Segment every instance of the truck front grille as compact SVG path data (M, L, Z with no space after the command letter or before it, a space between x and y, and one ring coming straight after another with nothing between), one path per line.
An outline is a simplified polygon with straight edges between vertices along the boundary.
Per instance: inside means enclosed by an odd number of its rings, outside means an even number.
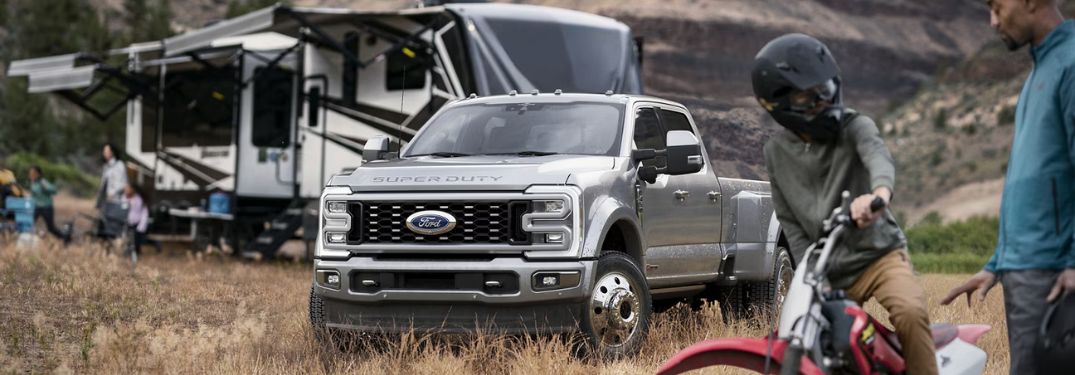
M529 243L528 233L519 234L513 233L520 231L519 226L512 223L521 219L520 213L528 212L529 202L485 201L433 201L429 202L413 201L364 201L351 207L352 215L357 218L358 225L354 227L349 237L349 242L365 244L423 244L427 245L446 244L516 244ZM428 210L440 211L452 215L456 220L456 226L451 231L437 235L424 235L413 232L406 225L407 218L418 212ZM525 206L523 210L518 209L520 205Z

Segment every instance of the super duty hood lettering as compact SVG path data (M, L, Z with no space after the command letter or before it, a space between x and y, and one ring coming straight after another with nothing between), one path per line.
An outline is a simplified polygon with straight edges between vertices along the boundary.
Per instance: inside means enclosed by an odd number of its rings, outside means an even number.
M499 182L504 176L378 176L370 179L370 183L417 183L456 182Z

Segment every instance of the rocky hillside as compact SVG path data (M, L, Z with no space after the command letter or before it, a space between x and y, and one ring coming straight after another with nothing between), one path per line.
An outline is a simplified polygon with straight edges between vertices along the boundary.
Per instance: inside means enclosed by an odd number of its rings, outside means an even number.
M897 161L900 173L897 183L902 194L896 206L911 223L933 211L940 212L943 219L951 220L979 214L996 216L1014 128L1015 108L1022 85L1032 66L1027 49L1009 52L999 40L993 40L963 61L943 70L936 82L924 86L915 96L883 118L882 122L889 146ZM1075 2L1069 1L1064 4L1064 12L1069 17L1075 16ZM978 202L974 208L964 202Z
M718 0L642 0L627 2L612 0L517 0L513 2L570 8L614 17L631 26L637 36L645 38L644 80L647 93L677 100L689 106L703 128L711 155L722 175L765 179L760 147L777 128L752 100L748 76L754 54L768 40L787 32L804 32L826 40L841 63L848 104L868 114L879 115L905 102L925 85L935 85L938 70L969 57L994 37L988 27L988 11L980 0ZM229 4L263 2L259 0L170 0L173 28L180 30L192 29L225 17ZM346 7L364 9L390 9L414 6L415 0L291 0L294 6ZM90 0L106 20L122 19L125 0Z

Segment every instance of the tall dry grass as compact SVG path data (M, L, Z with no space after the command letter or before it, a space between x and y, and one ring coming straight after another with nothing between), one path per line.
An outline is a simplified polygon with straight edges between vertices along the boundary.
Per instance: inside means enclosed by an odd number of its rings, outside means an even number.
M316 346L307 319L307 297L311 278L308 264L246 263L224 258L198 258L177 252L144 255L135 271L122 259L105 255L103 249L87 245L60 248L46 241L34 251L16 250L12 244L0 244L0 372L110 373L359 373L380 374L535 373L588 374L593 373L638 374L654 372L665 359L692 343L709 338L762 335L762 331L747 324L723 325L716 306L694 314L681 307L655 317L651 335L638 356L618 362L583 361L571 358L569 345L559 338L507 337L481 335L460 339L406 335L376 352L341 353ZM987 373L1005 373L1008 361L1001 295L996 290L981 309L936 306L941 295L965 277L958 275L925 275L923 279L930 296L931 314L936 321L991 324L996 328L980 342L990 356ZM713 368L702 373L730 374L747 372ZM884 317L876 303L869 304L870 311Z

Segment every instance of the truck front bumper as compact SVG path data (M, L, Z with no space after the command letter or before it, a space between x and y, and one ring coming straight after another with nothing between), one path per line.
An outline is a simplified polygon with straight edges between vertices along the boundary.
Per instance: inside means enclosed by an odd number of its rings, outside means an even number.
M346 260L315 260L315 292L323 299L326 326L330 328L389 333L411 331L456 333L467 332L530 333L555 333L575 331L593 283L594 260L551 261L534 261L519 257L502 257L478 260L463 260L383 259L356 256ZM575 285L544 289L539 282L548 275L559 275L559 281ZM338 275L337 287L325 284L325 275Z

